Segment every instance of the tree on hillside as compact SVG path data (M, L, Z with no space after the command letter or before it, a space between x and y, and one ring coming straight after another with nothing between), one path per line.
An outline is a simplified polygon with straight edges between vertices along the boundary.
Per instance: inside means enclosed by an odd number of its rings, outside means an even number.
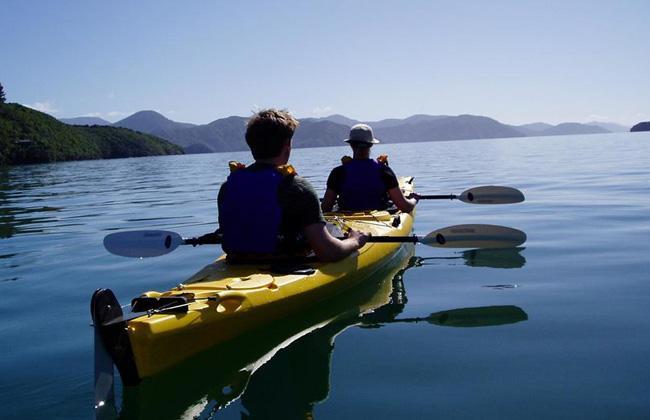
M3 87L1 83L0 84L0 104L3 103L5 103L6 99Z

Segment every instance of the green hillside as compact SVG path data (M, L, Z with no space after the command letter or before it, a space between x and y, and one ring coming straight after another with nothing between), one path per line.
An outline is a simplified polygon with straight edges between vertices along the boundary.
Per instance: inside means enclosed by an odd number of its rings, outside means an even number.
M100 126L75 126L67 125L48 115L17 104L0 104L0 165L13 164L40 163L73 160L117 158L174 154L183 154L182 148L157 137L123 128Z

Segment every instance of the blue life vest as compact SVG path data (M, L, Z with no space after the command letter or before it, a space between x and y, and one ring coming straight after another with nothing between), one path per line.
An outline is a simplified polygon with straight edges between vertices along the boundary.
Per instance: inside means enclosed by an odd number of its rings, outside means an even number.
M222 249L228 254L272 254L277 251L279 240L282 211L278 199L278 188L284 177L274 166L258 168L237 170L229 175L220 207L219 222L223 237Z
M344 169L344 175L343 180L339 194L339 209L345 211L359 211L379 209L384 209L387 205L387 193L386 188L381 176L381 170L383 165L371 159L353 159L343 165Z

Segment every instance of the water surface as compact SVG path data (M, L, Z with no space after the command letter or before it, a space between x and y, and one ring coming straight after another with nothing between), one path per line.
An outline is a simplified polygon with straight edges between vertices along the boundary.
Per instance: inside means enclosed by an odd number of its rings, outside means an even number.
M420 202L415 227L417 234L460 223L490 223L515 227L528 233L528 242L520 249L501 252L452 251L417 246L412 264L393 281L394 272L371 280L366 291L295 320L278 324L261 343L243 341L239 347L215 350L233 366L214 356L187 366L191 376L172 371L153 385L125 392L118 386L117 408L125 418L146 418L157 405L159 417L242 418L242 414L277 413L277 406L293 409L285 417L312 412L315 418L644 418L650 417L650 317L646 316L650 300L650 133L619 134L379 145L375 153L387 153L397 174L416 176L417 191L432 194L458 193L477 185L509 185L523 190L527 201L518 205L480 206L448 201ZM145 290L166 290L212 260L220 251L214 247L181 248L165 257L137 260L112 256L102 248L102 238L112 231L134 229L170 229L190 237L216 229L215 195L232 159L249 161L247 153L232 153L75 162L0 169L0 315L0 400L4 418L87 418L92 416L93 346L88 305L93 290L110 286L124 304ZM291 162L322 192L327 174L347 148L295 149ZM392 304L365 316L352 309L389 299L394 286ZM294 341L278 350L277 340L294 336ZM241 382L231 369L234 365L244 370ZM223 395L223 384L232 387L230 397ZM211 374L197 374L196 364Z

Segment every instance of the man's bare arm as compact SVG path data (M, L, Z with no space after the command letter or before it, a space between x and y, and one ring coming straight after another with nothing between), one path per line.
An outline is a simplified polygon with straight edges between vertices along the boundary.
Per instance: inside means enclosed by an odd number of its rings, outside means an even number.
M417 203L417 198L406 198L403 193L399 187L395 187L388 190L389 196L398 209L404 212L409 213L414 209Z
M336 201L337 195L337 193L333 190L329 188L327 188L325 194L325 195L321 203L321 208L323 212L331 212Z
M348 238L341 240L332 236L326 228L325 224L321 223L316 223L306 227L304 230L305 236L310 246L314 251L319 260L327 262L337 261L346 257L365 245L367 236L357 231L350 231Z

